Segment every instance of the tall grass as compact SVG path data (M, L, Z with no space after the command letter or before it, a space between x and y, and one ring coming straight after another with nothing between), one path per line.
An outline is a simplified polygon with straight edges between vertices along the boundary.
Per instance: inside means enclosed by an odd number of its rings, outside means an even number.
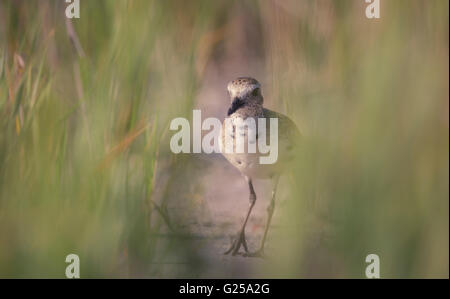
M281 256L287 259L283 262L277 262L281 275L308 277L365 277L366 255L373 253L380 255L381 276L394 278L448 277L449 149L448 110L448 1L383 1L381 20L369 20L363 15L365 4L343 1L338 4L324 1L305 4L301 23L288 7L268 15L271 25L269 40L278 40L268 50L268 54L277 62L272 65L272 73L276 74L274 81L279 88L273 91L289 107L288 111L301 124L304 134L304 150L296 167L291 195L293 199L285 210L287 224L292 226L292 244ZM285 56L276 55L280 49L287 51ZM292 260L299 260L294 268Z
M7 1L1 3L2 17L0 89L1 98L0 219L0 261L2 277L60 277L64 275L65 256L72 252L80 254L84 277L121 276L154 276L159 274L158 261L178 250L172 243L156 236L167 230L169 220L164 208L164 201L156 203L153 194L166 185L154 183L157 171L170 173L175 162L167 159L167 148L160 149L170 119L180 115L186 115L193 105L194 93L198 84L193 55L197 43L196 38L207 26L210 21L208 3L198 15L173 19L166 16L183 12L182 4L142 1L138 2L82 1L81 20L67 24L64 15L64 2L40 1ZM81 51L72 46L67 25L75 27L81 47ZM195 28L181 28L179 23L184 21L196 24Z

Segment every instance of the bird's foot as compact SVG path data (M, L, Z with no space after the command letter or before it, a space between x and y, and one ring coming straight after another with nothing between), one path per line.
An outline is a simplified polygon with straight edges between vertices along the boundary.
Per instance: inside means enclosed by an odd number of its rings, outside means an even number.
M226 255L231 253L234 256L238 254L241 246L244 247L245 253L245 254L249 253L248 250L247 243L245 237L245 232L243 231L241 231L236 238L236 239L233 240L231 245L229 249L225 252L223 253Z
M265 256L264 250L265 249L261 248L260 249L254 252L247 252L242 256L247 257L255 257L264 258Z

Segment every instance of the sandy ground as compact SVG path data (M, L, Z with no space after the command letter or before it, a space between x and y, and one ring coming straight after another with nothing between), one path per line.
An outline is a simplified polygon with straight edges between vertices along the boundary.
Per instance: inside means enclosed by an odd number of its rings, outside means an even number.
M254 266L264 263L264 259L237 256L223 255L230 245L232 239L236 234L241 226L249 204L249 192L246 181L235 168L219 155L212 155L207 157L200 157L208 162L208 167L205 176L201 179L204 183L204 191L197 218L190 226L190 231L195 232L205 237L201 249L202 255L210 266L207 272L209 276L255 277ZM246 234L249 250L256 250L260 243L267 215L266 208L269 201L270 192L267 187L271 185L269 181L256 181L255 186L257 194L257 202L253 210L246 229ZM275 224L271 229L272 233L276 228Z

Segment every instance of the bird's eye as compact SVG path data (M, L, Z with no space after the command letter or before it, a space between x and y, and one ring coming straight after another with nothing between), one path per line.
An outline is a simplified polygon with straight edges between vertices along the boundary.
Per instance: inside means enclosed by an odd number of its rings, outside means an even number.
M253 90L252 93L253 96L257 96L259 93L260 90L261 89L257 88Z

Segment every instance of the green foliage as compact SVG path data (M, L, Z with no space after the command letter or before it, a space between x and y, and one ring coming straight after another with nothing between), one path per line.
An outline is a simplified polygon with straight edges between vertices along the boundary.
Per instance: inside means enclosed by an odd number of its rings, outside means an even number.
M168 205L172 188L183 174L186 181L193 179L182 170L192 166L187 157L174 157L168 150L168 123L176 116L190 117L200 88L205 79L205 67L243 54L250 62L246 66L263 65L264 74L259 76L268 105L285 112L296 121L304 135L304 145L293 173L284 185L291 200L277 211L289 229L279 248L280 258L259 270L267 277L364 277L365 255L375 253L381 257L381 277L448 277L449 228L448 33L448 0L383 1L380 21L364 18L364 1L124 1L81 1L81 19L71 21L83 52L76 49L66 26L64 1L7 1L0 2L0 277L64 277L65 256L75 251L80 255L83 277L196 277L202 274L203 261L191 239L172 233L174 222ZM191 262L176 264L169 275L160 262L175 260ZM233 38L233 33L244 31L244 38Z

